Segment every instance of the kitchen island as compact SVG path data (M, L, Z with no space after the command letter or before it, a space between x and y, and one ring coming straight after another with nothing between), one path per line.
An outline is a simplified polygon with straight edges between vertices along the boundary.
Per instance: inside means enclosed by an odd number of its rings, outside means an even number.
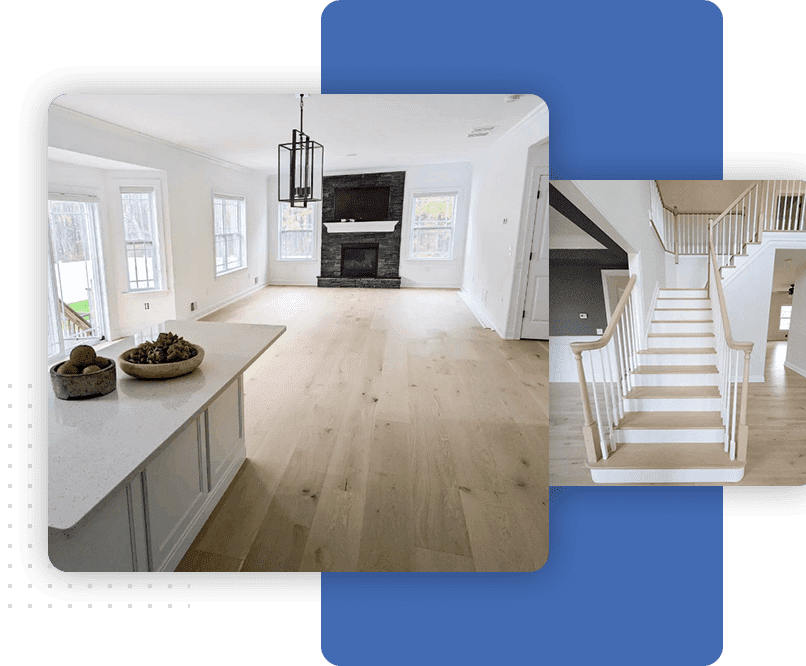
M106 395L83 400L59 400L49 391L48 480L49 557L55 567L64 571L173 571L245 460L243 373L285 330L284 326L218 323L169 320L142 336L134 336L98 350L99 355L115 360L124 351L167 330L205 348L203 363L189 375L165 380L138 380L117 369L117 389Z

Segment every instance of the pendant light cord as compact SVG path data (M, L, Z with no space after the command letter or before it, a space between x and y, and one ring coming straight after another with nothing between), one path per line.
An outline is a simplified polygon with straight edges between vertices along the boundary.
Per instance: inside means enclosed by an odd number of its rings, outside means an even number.
M300 93L300 133L303 133L303 99L304 95Z

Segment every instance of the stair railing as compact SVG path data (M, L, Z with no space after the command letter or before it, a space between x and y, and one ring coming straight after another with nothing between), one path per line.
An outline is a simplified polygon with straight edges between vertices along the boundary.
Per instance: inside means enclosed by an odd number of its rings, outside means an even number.
M713 243L718 269L731 265L735 255L744 254L745 246L749 243L759 241L762 229L761 222L762 217L758 214L763 210L765 203L760 191L759 183L754 183L741 194L718 216L711 222L709 236Z
M575 357L584 417L583 432L588 462L592 464L601 459L607 459L609 454L617 449L613 431L624 416L624 399L632 388L632 373L638 365L638 352L640 348L640 310L634 287L638 278L632 274L601 338L592 342L575 342L570 344ZM583 356L585 352L590 371L587 377ZM588 380L593 394L593 410L588 389Z
M709 273L708 290L711 303L721 401L721 409L722 421L726 428L724 446L725 452L729 453L731 460L746 461L748 440L747 409L750 357L753 347L753 342L736 342L732 337L717 256L717 220L711 222L711 232L709 236ZM741 395L739 395L739 386L741 382Z

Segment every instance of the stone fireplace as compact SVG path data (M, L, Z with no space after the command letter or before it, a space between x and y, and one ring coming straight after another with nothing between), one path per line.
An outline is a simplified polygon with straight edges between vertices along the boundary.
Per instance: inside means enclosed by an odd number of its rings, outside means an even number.
M316 280L319 287L399 288L401 280L399 274L402 217L405 179L405 172L392 172L327 176L323 180L321 274ZM388 220L398 222L388 231L380 231L371 222L343 223L335 219L335 192L337 188L388 187L390 191Z

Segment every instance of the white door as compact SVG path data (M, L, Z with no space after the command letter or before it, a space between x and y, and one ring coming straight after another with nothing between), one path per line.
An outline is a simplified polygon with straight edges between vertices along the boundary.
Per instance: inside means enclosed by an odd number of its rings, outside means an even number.
M536 204L534 208L535 214L529 264L521 334L521 339L534 339L547 340L549 336L549 262L548 239L548 191L549 179L548 174L540 174Z

